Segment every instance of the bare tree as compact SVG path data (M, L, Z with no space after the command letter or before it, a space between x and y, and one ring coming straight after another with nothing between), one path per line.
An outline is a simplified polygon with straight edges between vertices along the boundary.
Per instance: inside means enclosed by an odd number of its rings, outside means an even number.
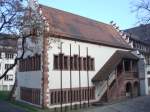
M33 10L27 5L29 1L25 0L0 0L0 33L6 33L14 36L12 36L12 37L19 39L23 40L21 41L22 51L20 55L17 54L17 57L16 57L13 65L9 68L4 71L0 77L0 79L4 78L7 75L8 71L14 68L19 60L23 59L25 52L25 43L27 38L33 36L34 36L41 33L42 32L35 32L35 29L38 31L43 31L41 30L37 30L38 29L42 27L42 20L40 16L37 12L37 10ZM24 21L25 20L27 21ZM29 21L31 22L28 22ZM29 29L26 29L27 28Z
M146 24L150 23L150 1L148 0L138 0L136 1L134 0L133 5L133 13L134 11L137 15L138 21L137 23L142 24Z

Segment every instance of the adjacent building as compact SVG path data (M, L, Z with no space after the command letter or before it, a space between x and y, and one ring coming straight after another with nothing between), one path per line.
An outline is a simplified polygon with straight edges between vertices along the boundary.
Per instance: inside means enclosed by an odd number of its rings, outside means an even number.
M44 34L39 37L37 36L33 36L27 39L25 44L26 48L24 59L19 61L19 68L17 72L17 77L16 90L14 95L15 99L24 102L37 106L41 107L56 108L54 107L71 106L77 104L91 103L96 102L106 101L110 101L132 97L140 95L139 89L140 89L138 65L139 59L137 56L132 53L132 49L128 43L122 38L120 34L113 26L73 14L49 7L42 5L36 5L39 12L47 27L44 32Z
M143 57L145 61L145 64L144 65L140 65L143 66L145 67L145 71L144 72L145 76L143 80L145 82L143 83L145 86L145 90L144 90L147 95L150 94L150 29L149 31L150 27L150 24L146 24L148 25L140 25L140 26L125 30L126 33L128 38L129 38L129 42L132 47L133 48L139 52L139 55L140 53Z
M0 75L2 75L14 62L15 56L16 58L17 48L16 50L17 44L17 40L11 36L7 34L0 34ZM7 91L11 90L13 86L15 81L16 67L13 68L13 69L9 71L7 75L2 79L0 81L0 91Z

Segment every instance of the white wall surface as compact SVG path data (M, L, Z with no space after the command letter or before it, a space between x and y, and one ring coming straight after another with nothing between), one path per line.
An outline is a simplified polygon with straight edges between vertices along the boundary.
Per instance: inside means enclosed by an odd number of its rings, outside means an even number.
M63 39L60 39L60 42L62 42L62 53L65 55L70 55L70 43L72 47L72 56L76 54L77 55L79 54L78 47L80 44L80 56L86 57L86 50L88 46L88 52L89 56L93 57L95 60L95 71L89 71L89 82L91 87L93 85L91 81L91 80L95 75L102 67L115 52L117 50L122 50L120 49L109 47L98 45L87 43L75 41ZM48 65L49 71L49 88L52 89L60 89L60 70L53 70L53 60L55 53L56 55L60 53L60 49L58 48L59 44L57 44L53 43L52 45L51 43L51 49L49 49L48 53L48 57L49 67ZM70 88L70 72L69 70L65 71L63 69L62 74L63 88ZM77 71L72 71L72 87L77 88L75 87L79 87L79 72ZM87 87L87 72L85 71L81 71L81 87Z
M0 80L0 90L3 90L3 86L7 86L7 90L10 90L12 88L9 88L13 86L15 81L16 67L14 67L14 68L10 70L7 74L9 75L13 75L12 79L13 77L13 80L4 80L4 78ZM0 75L1 75L6 71L5 66L5 64L13 64L16 56L15 52L14 54L14 58L10 59L5 58L5 52L1 52L0 65Z
M41 83L42 76L42 72L40 71L31 71L29 72L19 72L17 75L18 86L21 87L36 88L41 88L41 85L42 81Z

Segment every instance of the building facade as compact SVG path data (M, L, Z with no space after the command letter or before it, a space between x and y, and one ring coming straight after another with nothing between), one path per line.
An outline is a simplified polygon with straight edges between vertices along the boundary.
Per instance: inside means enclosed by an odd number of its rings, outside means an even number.
M16 48L17 44L17 40L10 37L10 35L4 34L0 34L0 75L2 75L14 62L16 55L17 50ZM9 71L7 75L2 79L0 81L0 91L9 91L11 90L13 86L15 81L16 67L13 68L13 69Z
M91 103L103 101L110 101L132 97L140 95L139 94L138 61L139 61L138 57L131 52L131 48L121 37L120 33L111 25L99 22L83 17L79 16L42 5L36 5L39 12L43 17L45 23L48 27L44 33L44 34L39 37L32 37L27 39L25 44L27 48L25 54L24 59L19 61L19 68L17 72L17 82L14 96L17 100L25 102L36 106L43 107L53 108L66 106L70 106L78 104ZM34 50L28 50L28 48L32 49Z
M145 86L145 93L147 96L150 92L150 34L149 27L150 29L150 24L146 24L148 25L141 25L138 27L133 28L125 30L125 32L126 32L129 39L129 43L133 43L131 44L132 48L133 48L139 52L144 59L144 65L141 65L145 67L145 71L143 71L145 75L144 79L143 80L144 83L143 83Z

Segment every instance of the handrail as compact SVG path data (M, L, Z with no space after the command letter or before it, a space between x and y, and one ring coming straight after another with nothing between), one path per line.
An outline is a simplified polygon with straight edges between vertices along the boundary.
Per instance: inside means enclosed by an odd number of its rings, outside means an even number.
M107 82L109 86L110 84L111 86L111 84L115 78L115 74L111 74L109 77L108 83L107 80L105 80L100 89L98 95L99 99L100 99L107 89L108 87L107 86Z

